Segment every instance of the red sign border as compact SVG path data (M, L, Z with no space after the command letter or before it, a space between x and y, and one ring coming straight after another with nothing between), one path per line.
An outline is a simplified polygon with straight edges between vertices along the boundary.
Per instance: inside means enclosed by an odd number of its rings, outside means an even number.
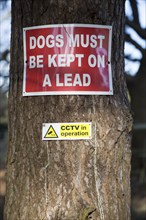
M23 81L23 96L29 96L54 95L113 95L113 86L112 79L111 60L111 54L112 36L112 26L105 25L87 24L55 24L53 25L43 25L39 26L27 27L23 28L23 44L24 58L24 62ZM69 91L51 91L33 92L26 92L26 59L27 61L26 52L26 31L28 30L46 28L54 28L57 27L83 27L107 29L109 29L109 34L108 51L109 69L109 91Z

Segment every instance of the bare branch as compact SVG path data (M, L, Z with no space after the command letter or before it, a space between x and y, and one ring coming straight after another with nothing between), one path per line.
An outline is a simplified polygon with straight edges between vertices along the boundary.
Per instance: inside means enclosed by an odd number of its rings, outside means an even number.
M0 61L3 60L4 60L8 62L7 59L8 54L10 53L9 49L6 49L4 52L0 53Z
M137 49L141 51L142 55L144 53L144 49L134 40L132 39L130 35L126 33L125 36L125 40L130 43L134 45Z
M126 25L127 25L132 28L137 32L137 35L138 33L140 37L144 39L146 39L146 29L141 28L139 24L138 26L138 24L134 22L129 20L127 16L126 18Z
M9 75L4 75L0 73L0 77L5 78L9 78Z
M133 18L135 19L133 19L135 23L139 26L140 26L139 17L138 12L138 8L136 0L130 0L130 4L132 9L133 14Z
M141 60L142 59L132 58L131 55L125 55L125 59L126 59L133 62L140 62Z

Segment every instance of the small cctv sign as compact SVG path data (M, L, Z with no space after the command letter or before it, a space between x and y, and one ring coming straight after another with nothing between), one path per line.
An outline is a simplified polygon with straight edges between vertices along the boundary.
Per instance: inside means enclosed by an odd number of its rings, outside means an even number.
M91 139L92 137L92 132L91 127L92 129L92 123L84 122L79 123L73 122L75 123L44 123L42 127L42 140L74 140Z

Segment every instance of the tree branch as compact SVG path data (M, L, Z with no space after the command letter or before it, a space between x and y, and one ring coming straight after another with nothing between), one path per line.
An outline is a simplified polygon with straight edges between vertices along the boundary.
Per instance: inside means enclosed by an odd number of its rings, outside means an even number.
M138 12L138 8L137 4L139 4L135 1L137 0L130 0L130 4L132 9L133 15L133 19L135 23L139 26L140 26L139 17Z
M126 59L133 62L140 62L141 60L142 59L132 58L131 55L125 55L125 59Z
M127 16L126 18L126 25L127 25L132 28L137 32L137 35L138 33L140 37L144 39L146 39L146 29L141 28L139 24L138 26L138 24L134 22L129 20Z
M2 75L0 72L0 77L4 78L8 78L10 76L8 75Z
M125 36L125 40L130 43L134 45L137 49L141 51L142 54L144 52L144 50L136 41L131 38L129 34L126 33Z
M0 53L0 61L3 60L4 60L8 62L7 59L8 54L10 53L9 49L6 49L4 52Z

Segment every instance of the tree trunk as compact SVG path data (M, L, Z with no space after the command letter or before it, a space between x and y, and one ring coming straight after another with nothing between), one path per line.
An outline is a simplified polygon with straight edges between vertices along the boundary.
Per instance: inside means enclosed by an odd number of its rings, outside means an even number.
M83 220L87 219L104 220L130 220L130 166L131 152L130 147L132 122L127 99L127 90L123 73L124 63L123 51L124 31L124 0L100 0L96 1L90 0L74 0L70 1L66 0L47 0L43 1L37 0L24 0L18 1L12 0L12 21L11 56L10 79L9 102L9 143L7 173L7 191L5 209L5 220ZM59 23L83 23L109 25L113 25L112 64L112 68L114 88L114 96L78 96L80 95L26 97L22 97L23 59L23 53L22 28L24 27L48 24L56 24ZM61 141L41 141L42 123L49 122L92 122L93 126L93 135L91 140Z

